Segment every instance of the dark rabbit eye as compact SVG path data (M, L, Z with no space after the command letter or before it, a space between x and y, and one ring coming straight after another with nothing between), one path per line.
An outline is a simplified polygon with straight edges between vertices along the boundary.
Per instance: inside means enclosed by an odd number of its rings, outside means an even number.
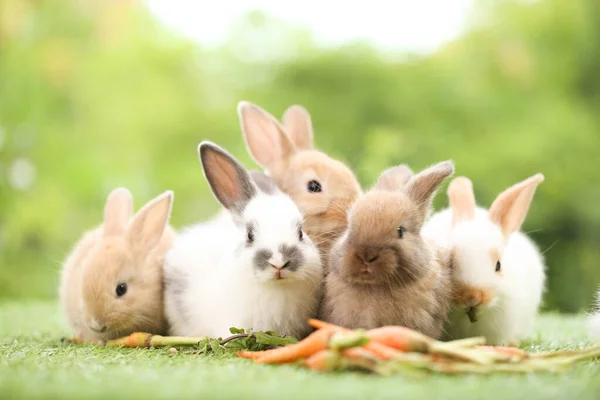
M499 272L501 269L501 265L500 261L497 261L495 269L496 272Z
M119 297L122 297L127 291L127 284L125 283L122 283L118 284L115 291L116 291L116 295Z
M302 230L302 228L299 228L298 231L298 235L299 241L302 241L304 236Z
M404 236L405 231L404 227L398 227L397 229L397 233L399 238L403 238Z
M255 236L252 228L248 228L247 233L247 237L248 243L253 243L255 238Z
M309 192L314 193L318 193L322 191L321 183L315 180L311 180L310 182L309 180L307 187Z

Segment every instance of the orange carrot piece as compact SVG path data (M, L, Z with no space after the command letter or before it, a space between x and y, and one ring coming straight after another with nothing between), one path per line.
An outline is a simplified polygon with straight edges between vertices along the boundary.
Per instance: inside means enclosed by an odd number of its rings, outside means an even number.
M342 351L342 355L346 358L352 360L363 359L376 360L380 359L377 354L370 350L364 347L355 347L351 348L347 348Z
M407 328L399 326L386 326L369 330L366 335L373 341L384 344L389 347L404 352L427 352L431 339L417 332Z
M327 327L335 327L343 330L344 328L338 326L321 320L311 318L308 322L310 326L316 329L321 329Z
M476 349L478 350L485 351L494 352L509 356L513 356L525 358L528 357L528 353L521 349L513 347L495 346L477 346Z
M148 333L138 332L134 332L128 336L115 339L107 341L107 346L112 346L135 347L150 347L150 341L153 335Z
M398 351L381 343L375 341L371 341L363 347L368 350L378 358L382 360L390 360L394 358L398 355Z
M334 329L322 329L314 332L298 343L274 349L258 352L242 351L235 353L241 357L251 359L258 363L271 364L280 364L293 362L303 358L307 358L322 350L328 349L329 340L335 331Z
M330 371L334 369L338 366L340 361L340 357L339 353L333 350L327 349L316 352L312 355L303 362L305 366L312 370L319 371Z
M405 352L426 352L432 339L418 332L405 327L397 326L384 326L382 327L369 330L365 333L372 342L376 342L385 345L386 347ZM348 331L348 329L341 327L322 321L314 319L310 319L308 324L317 329L330 328L334 328L340 331ZM375 351L379 351L383 354L388 354L389 352L376 347Z

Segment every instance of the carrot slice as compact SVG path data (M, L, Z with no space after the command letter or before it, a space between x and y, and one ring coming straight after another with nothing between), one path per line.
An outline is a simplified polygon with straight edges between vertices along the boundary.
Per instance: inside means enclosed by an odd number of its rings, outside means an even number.
M525 358L529 355L523 350L518 348L513 347L495 346L477 346L476 349L478 350L485 351L494 352L509 356L513 356Z
M274 349L259 352L243 351L235 353L241 357L255 360L257 363L272 364L278 364L294 362L302 358L307 358L322 350L328 349L329 340L335 331L334 329L322 329L314 332L298 343Z
M330 371L334 369L339 365L340 359L340 355L337 351L326 349L328 350L322 350L315 353L305 360L303 363L305 366L312 370L321 371Z
M366 335L373 341L384 344L389 347L404 352L427 352L431 339L417 332L401 326L385 326L378 328L369 330Z

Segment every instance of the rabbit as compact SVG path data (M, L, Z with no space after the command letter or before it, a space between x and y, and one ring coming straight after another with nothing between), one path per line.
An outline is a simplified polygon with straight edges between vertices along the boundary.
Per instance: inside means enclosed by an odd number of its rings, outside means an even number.
M132 218L132 196L127 189L119 188L112 191L106 201L104 212L104 224L84 234L64 263L59 291L62 307L77 340L100 343L138 331L160 334L166 334L166 320L163 307L163 259L173 240L175 233L168 225L173 199L173 192L167 191L147 204Z
M389 325L401 325L421 332L434 338L440 337L451 303L451 288L450 253L421 238L420 232L435 192L444 179L454 172L453 162L447 161L431 167L411 177L408 167L395 167L384 172L373 189L359 198L349 210L349 227L332 247L329 273L326 279L324 301L321 313L326 321L349 328L363 328L368 329Z
M450 208L433 215L423 227L423 235L450 250L452 255L454 290L454 305L446 328L448 340L483 335L490 344L516 344L530 333L533 322L541 302L545 280L545 270L543 258L535 244L519 230L524 220L537 187L544 179L543 174L537 174L507 189L496 198L489 210L477 207L471 181L464 177L455 178L448 187Z
M255 171L251 176L235 158L215 144L205 141L200 144L198 150L205 177L216 199L226 210L210 221L191 227L180 235L167 255L165 265L166 288L165 305L171 335L222 337L228 336L230 327L265 331L270 330L300 338L309 332L307 319L316 315L323 273L319 252L302 228L302 215L292 200L278 189L270 177Z
M283 126L270 114L259 107L244 100L237 105L242 130L248 151L255 161L270 175L281 190L292 198L305 217L304 229L317 246L326 261L331 244L345 230L347 210L352 203L362 192L356 177L350 169L342 163L314 149L312 124L310 114L302 107L295 104L286 110L283 117Z

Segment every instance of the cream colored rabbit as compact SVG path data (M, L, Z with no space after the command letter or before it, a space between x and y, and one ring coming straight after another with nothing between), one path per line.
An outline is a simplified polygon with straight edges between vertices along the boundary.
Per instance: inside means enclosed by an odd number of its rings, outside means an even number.
M174 235L173 230L167 225L174 195L170 190L147 204L130 221L132 210L132 197L127 189L120 188L114 190L107 199L103 225L85 234L64 263L59 292L63 309L70 325L79 339L101 342L138 331L160 334L166 333L166 322L163 309L163 259L166 252L171 246Z

